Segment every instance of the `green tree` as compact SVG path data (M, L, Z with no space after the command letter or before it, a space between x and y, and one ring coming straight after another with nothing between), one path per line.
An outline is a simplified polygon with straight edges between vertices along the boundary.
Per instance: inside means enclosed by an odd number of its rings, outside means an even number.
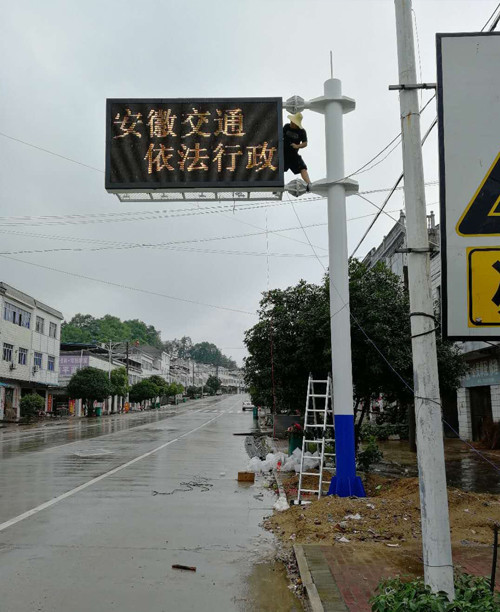
M30 421L36 418L37 414L45 409L45 400L39 395L35 393L32 393L25 395L21 398L20 405L21 417L23 420Z
M131 343L148 344L158 348L163 348L160 332L153 327L137 319L122 322L119 318L108 314L98 320L90 315L77 314L68 322L64 322L62 326L61 342L79 342L83 343L100 342L124 342L128 341Z
M129 389L127 371L125 367L120 367L111 371L110 379L112 390L112 396L118 396L122 398L122 409L123 407L123 401L127 394Z
M186 391L187 396L191 399L195 399L198 395L198 397L201 396L201 387L193 386L188 386L186 390Z
M87 410L87 416L93 416L94 412L94 401L102 402L112 394L112 386L105 371L92 367L87 367L81 369L74 373L69 382L67 389L69 397L73 399L77 399L81 398L85 403Z
M245 378L255 405L272 406L275 400L278 412L304 411L307 381L310 371L317 378L323 378L331 369L329 290L328 276L320 286L301 281L294 287L272 290L264 294L260 303L258 323L246 332L245 341L249 354L245 361ZM383 395L387 400L398 402L400 419L404 417L413 401L413 394L401 379L402 377L412 388L413 380L408 296L399 278L381 263L370 269L356 260L352 260L349 267L350 307L353 316L351 320L352 360L355 407L358 411L358 424L361 424L371 399ZM456 349L449 343L438 340L438 355L442 392L455 389L465 367Z
M169 388L169 384L160 376L156 375L153 375L146 379L156 386L157 392L156 397L162 397L168 395Z
M221 386L221 380L217 377L212 375L208 377L205 387L207 388L208 392L210 395L214 395L220 390Z
M158 387L151 380L147 379L143 379L135 384L130 388L129 397L131 402L143 404L146 400L152 400L157 397Z

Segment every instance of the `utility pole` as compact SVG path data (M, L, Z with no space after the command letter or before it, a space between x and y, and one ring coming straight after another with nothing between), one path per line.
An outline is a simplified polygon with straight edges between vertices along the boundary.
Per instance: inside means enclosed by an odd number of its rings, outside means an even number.
M433 305L431 291L429 245L427 227L424 180L421 145L420 114L416 84L416 73L411 0L395 0L399 73L400 85L413 85L410 89L400 88L400 104L403 144L404 189L407 224L408 269L413 362L418 467L419 473L424 575L425 581L435 592L444 590L453 601L454 589L444 452Z

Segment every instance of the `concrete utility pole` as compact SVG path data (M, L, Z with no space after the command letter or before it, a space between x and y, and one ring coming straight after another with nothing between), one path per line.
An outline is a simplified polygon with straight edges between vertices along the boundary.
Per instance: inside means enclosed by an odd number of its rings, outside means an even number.
M407 224L408 265L413 362L418 465L419 471L424 573L425 582L435 591L445 591L452 601L454 597L453 566L452 560L441 413L433 305L431 291L429 245L427 227L424 178L422 158L418 91L415 87L408 89L402 87L400 93L400 103L403 144L404 187ZM416 75L411 0L395 0L398 56L400 85L416 85Z
M340 79L329 78L324 84L324 95L307 102L297 96L286 101L285 107L294 113L306 108L325 115L325 125L327 178L312 184L313 193L327 194L328 204L329 273L330 285L330 310L335 438L336 466L336 474L332 479L328 493L345 497L353 495L360 497L366 496L360 477L356 476L352 368L349 295L347 232L346 217L346 196L357 192L358 186L356 181L344 178L343 114L350 112L355 108L354 100L342 95L342 88Z

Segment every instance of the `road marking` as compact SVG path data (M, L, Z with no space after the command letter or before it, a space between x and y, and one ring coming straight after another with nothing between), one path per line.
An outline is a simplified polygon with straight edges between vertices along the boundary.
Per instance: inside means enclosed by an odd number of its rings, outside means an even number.
M201 425L179 436L175 439L167 442L154 449L143 454L97 477L92 479L81 485L33 508L5 522L0 524L0 532L46 509L102 480L119 472L147 457L178 441L187 436L201 429L222 416L221 413Z

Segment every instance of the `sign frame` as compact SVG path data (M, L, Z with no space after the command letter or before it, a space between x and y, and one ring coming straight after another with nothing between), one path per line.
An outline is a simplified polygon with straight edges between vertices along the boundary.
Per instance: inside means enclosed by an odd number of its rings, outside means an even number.
M281 97L212 97L204 98L106 98L106 140L105 163L105 188L109 193L124 194L122 193L188 192L199 191L203 192L232 191L257 192L280 192L284 190L284 158L283 135L283 101ZM217 183L205 181L190 181L189 183L178 181L165 184L159 184L153 188L150 183L111 183L111 142L112 104L191 104L195 105L206 104L216 104L259 103L275 103L277 108L278 152L278 175L276 179L271 181L257 181L255 185L248 181L217 181Z
M446 151L445 116L446 111L443 94L443 39L471 37L487 38L500 36L500 32L460 32L458 33L436 33L437 69L438 143L439 153L440 201L441 298L441 320L442 336L453 341L481 341L494 339L500 337L500 328L497 324L491 325L490 329L468 326L469 316L469 293L470 273L468 265L467 247L473 247L486 249L500 247L497 235L493 234L477 234L473 236L460 234L456 229L470 208L471 197L475 198L482 184L484 175L474 188L472 193L464 195L463 203L464 207L457 219L449 218L452 213L447 208ZM454 231L463 242L463 274L466 289L464 297L466 306L463 313L463 329L456 331L450 323L450 307L448 261L449 254L448 231ZM491 164L493 159L484 168L485 173Z

